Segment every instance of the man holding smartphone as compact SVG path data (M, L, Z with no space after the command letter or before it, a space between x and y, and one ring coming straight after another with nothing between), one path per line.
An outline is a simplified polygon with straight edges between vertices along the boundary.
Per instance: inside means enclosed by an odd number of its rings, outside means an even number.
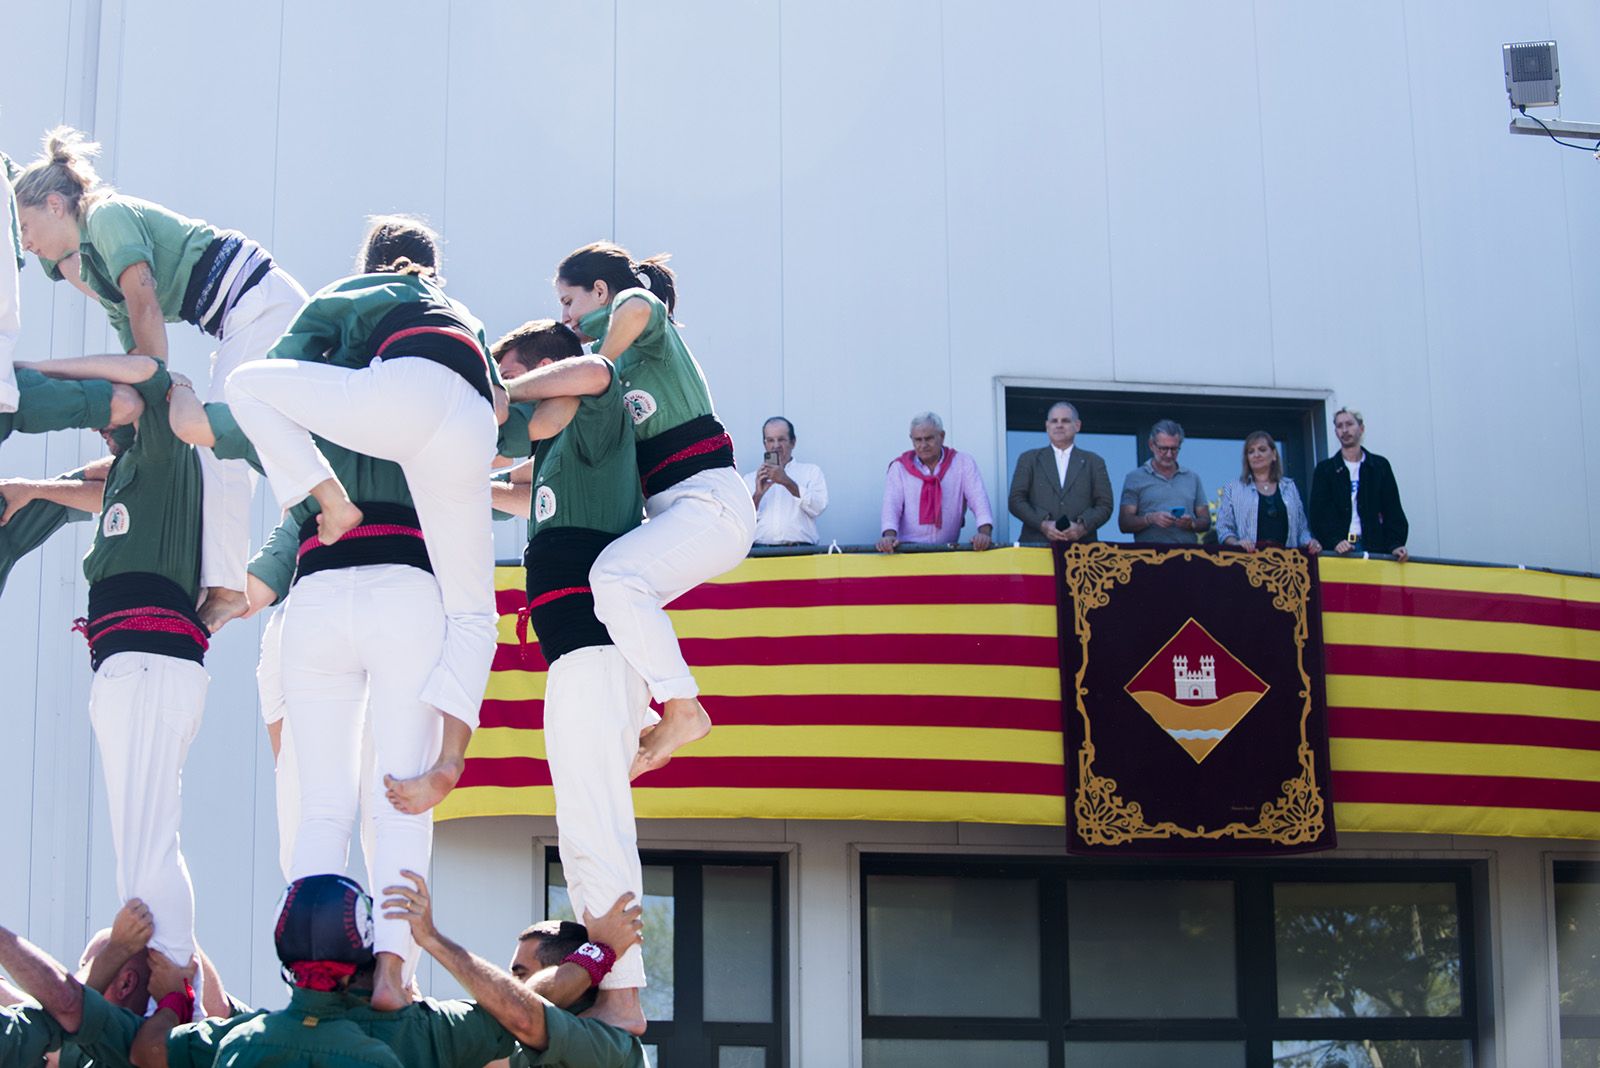
M816 519L827 506L827 490L823 473L817 465L793 460L792 454L796 439L793 425L786 417L774 416L763 424L764 453L762 466L744 476L757 511L755 545L810 545L818 542Z
M1153 426L1148 441L1152 459L1128 474L1123 484L1119 516L1119 527L1123 533L1133 533L1136 543L1175 544L1193 544L1210 525L1209 507L1199 476L1192 471L1179 465L1178 458L1184 435L1182 427L1171 419L1162 419Z

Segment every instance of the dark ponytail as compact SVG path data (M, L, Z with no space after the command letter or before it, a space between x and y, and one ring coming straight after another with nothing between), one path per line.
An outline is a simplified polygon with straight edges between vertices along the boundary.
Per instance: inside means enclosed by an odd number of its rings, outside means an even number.
M562 284L591 290L597 282L605 282L613 299L619 293L628 289L646 288L663 301L670 317L675 309L676 296L675 273L665 265L671 254L657 254L640 263L635 263L628 251L613 243L602 241L587 245L568 255L558 266L555 279Z
M369 218L369 229L364 237L356 262L356 269L362 273L392 273L417 276L443 285L443 279L438 272L440 262L438 234L419 218L407 215L382 215Z

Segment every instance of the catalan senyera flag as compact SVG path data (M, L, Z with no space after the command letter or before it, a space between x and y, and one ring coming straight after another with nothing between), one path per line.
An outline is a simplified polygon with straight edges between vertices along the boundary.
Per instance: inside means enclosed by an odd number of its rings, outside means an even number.
M972 553L757 558L681 599L671 611L718 728L634 789L638 815L649 817L746 817L998 822L1063 826L1066 816L1056 594L1048 549L1018 548ZM1600 579L1523 571L1321 557L1319 562L1334 812L1340 830L1600 839ZM519 650L513 623L524 598L521 568L499 569L500 648L462 784L437 810L438 818L554 813L541 733L544 666L534 646Z
M1512 569L1324 559L1321 568L1326 679L1336 816L1342 829L1540 837L1600 838L1600 580Z
M634 785L635 811L639 817L744 817L992 822L1061 825L1065 816L1054 566L1044 550L1005 549L983 552L754 558L674 602L670 614L716 727L710 735ZM541 734L545 666L534 644L518 646L514 615L525 602L521 568L499 568L500 646L461 784L437 810L438 818L507 814L552 815L554 804Z

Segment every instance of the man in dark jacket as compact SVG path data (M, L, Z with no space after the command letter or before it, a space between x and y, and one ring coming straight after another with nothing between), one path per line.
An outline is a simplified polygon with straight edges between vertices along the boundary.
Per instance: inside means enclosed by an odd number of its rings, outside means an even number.
M1103 458L1074 444L1081 423L1075 406L1062 400L1048 410L1045 427L1050 445L1020 454L1009 491L1009 511L1024 523L1018 540L1025 543L1095 541L1097 529L1110 518L1113 507L1112 490Z
M1391 466L1385 458L1363 449L1364 422L1359 412L1342 407L1334 416L1334 429L1341 446L1340 452L1319 463L1313 473L1308 517L1313 537L1339 554L1357 552L1390 553L1399 561L1406 560L1409 528Z

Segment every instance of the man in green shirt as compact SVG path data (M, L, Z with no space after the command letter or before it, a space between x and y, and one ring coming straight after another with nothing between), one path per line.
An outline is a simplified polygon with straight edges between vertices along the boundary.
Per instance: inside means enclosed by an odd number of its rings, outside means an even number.
M546 1005L577 1002L592 984L589 968L557 959L552 967L540 967L526 985L482 961L477 962L497 977L479 1002L423 999L391 1013L373 1008L369 999L373 968L370 898L344 876L324 875L297 880L287 891L275 929L275 945L292 987L290 1005L278 1012L177 1026L171 1009L159 1010L147 1020L134 1043L131 1060L139 1068L204 1068L223 1063L222 1054L264 1042L276 1057L286 1048L304 1053L306 1034L337 1023L353 1025L360 1033L385 1043L407 1068L477 1068L515 1053L518 1040L538 1044L549 1041L543 1023ZM637 939L639 909L622 902L594 923L595 931L621 943ZM163 993L180 985L164 966L152 970L152 993ZM643 1061L593 1061L593 1068L625 1068ZM399 917L418 931L418 923L408 912ZM360 1058L368 1055L366 1045L351 1046ZM602 1029L605 1024L586 1022L580 1029ZM326 1063L370 1063L356 1059ZM279 1063L269 1060L234 1063Z
M630 418L618 372L604 359L588 359L589 379L579 395L540 403L536 417L561 404L577 407L562 430L533 444L533 483L491 488L508 510L529 517L529 541L524 556L528 605L526 612L548 666L544 707L544 738L555 798L561 851L575 911L601 906L625 893L643 895L643 884L629 774L642 731L654 721L648 685L617 648L606 626L596 616L589 574L598 556L619 538L640 525L644 507ZM534 320L499 340L492 350L506 378L583 356L577 335L554 320ZM600 1019L639 1035L646 1027L638 990L646 984L641 951L627 951L602 983L596 1013ZM503 439L502 453L516 453L516 444ZM530 424L530 438L541 432Z
M86 951L81 980L36 946L0 926L0 964L21 989L41 1005L39 1009L20 1007L0 1011L0 1067L35 1068L44 1053L60 1049L59 1064L64 1068L128 1066L128 1048L143 1020L141 1013L148 1000L149 969L144 948L152 927L148 911L136 899L123 907L109 931L98 934Z
M642 910L627 893L602 918L583 912L585 924L545 921L521 932L510 972L498 968L441 934L433 923L429 889L421 875L406 872L410 885L385 887L387 914L408 919L417 942L453 975L484 1010L493 1015L517 1040L517 1050L511 1061L513 1068L648 1068L638 1036L594 1018L587 993L596 990L621 953L636 949L641 940Z
M169 374L161 361L145 356L94 356L50 361L40 367L53 378L101 379L133 386L145 404L135 429L107 435L115 458L103 482L59 480L35 484L34 496L62 506L102 514L83 568L89 583L89 610L82 624L95 674L90 693L90 716L101 755L121 897L144 899L156 918L152 946L180 964L195 956L193 891L179 845L182 767L201 720L209 678L203 666L209 637L196 612L200 574L201 478L196 450L174 437L168 419Z

